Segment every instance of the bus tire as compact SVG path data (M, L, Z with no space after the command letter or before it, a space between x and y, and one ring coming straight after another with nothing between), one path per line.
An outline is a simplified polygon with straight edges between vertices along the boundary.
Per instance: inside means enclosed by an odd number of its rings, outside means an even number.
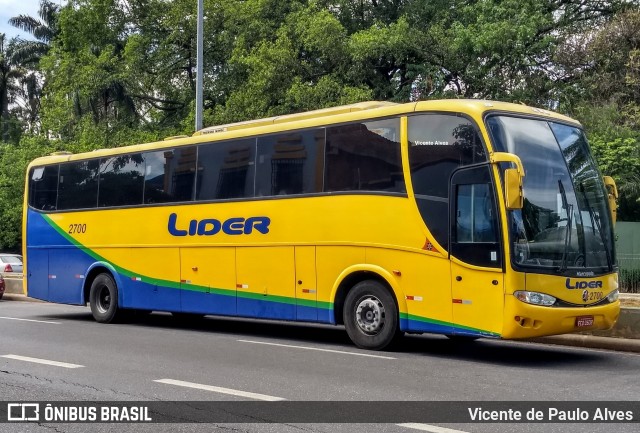
M111 323L117 321L121 315L121 311L118 307L118 291L115 282L111 276L105 273L101 273L93 281L90 290L90 306L92 314L95 320L100 323Z
M394 298L384 285L374 280L365 280L355 285L348 293L346 297L343 312L343 318L346 330L350 338L358 347L373 350L381 350L388 346L399 334L398 310Z

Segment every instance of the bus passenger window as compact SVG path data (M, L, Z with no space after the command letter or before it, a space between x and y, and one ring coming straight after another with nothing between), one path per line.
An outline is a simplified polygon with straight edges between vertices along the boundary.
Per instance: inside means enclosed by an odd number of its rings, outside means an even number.
M171 149L144 154L145 166L145 181L144 200L145 204L188 201L192 200L195 180L197 151L197 147L188 147L179 149Z
M425 114L408 117L409 161L411 172L411 178L417 206L421 216L429 230L443 248L448 249L448 231L449 185L450 176L457 168L487 160L486 153L476 127L469 119L449 114Z
M259 137L257 145L256 182L256 196L269 196L313 193L322 192L322 172L324 153L325 129L314 129L281 134Z
M218 142L203 144L198 147L198 157L196 195L196 200L209 200L243 198L250 198L254 196L255 153L256 139L252 138L223 142Z
M98 160L88 160L61 164L60 169L58 191L58 210L93 208L97 207L98 181L97 183L98 165Z
M337 191L373 191L405 193L406 189L402 169L400 146L400 125L399 118L392 118L383 120L348 124L327 128L327 141L324 191L328 192Z
M145 168L144 160L142 154L127 154L108 158L102 158L100 161L100 166L99 170L100 174L98 197L98 206L101 207L139 205L143 203L143 195Z
M31 170L29 188L29 205L35 209L44 210L57 210L57 196L59 165L52 165L44 167L37 167Z

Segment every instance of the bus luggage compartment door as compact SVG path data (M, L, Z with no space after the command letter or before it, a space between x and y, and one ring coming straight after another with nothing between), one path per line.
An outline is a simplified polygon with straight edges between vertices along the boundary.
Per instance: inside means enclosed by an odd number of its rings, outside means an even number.
M236 315L235 247L193 247L193 248L180 248L181 311L190 313Z
M267 246L263 247L236 247L236 274L237 308L238 316L290 320L294 320L296 316L294 247L284 246Z

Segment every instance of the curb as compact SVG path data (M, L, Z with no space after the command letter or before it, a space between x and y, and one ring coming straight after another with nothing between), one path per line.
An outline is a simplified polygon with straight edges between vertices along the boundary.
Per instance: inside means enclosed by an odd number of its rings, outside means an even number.
M571 334L560 335L522 340L528 342L557 345L585 348L600 349L636 353L640 353L640 340L636 339L609 337L602 337L589 335Z
M23 294L10 293L6 292L5 292L2 298L2 301L11 301L30 302L43 303L46 301L37 300L39 299L30 298Z

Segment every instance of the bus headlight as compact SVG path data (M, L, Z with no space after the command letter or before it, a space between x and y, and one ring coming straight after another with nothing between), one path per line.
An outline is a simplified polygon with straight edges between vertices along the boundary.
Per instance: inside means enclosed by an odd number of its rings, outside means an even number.
M617 289L613 291L607 296L607 299L611 304L619 299L619 290Z
M551 306L556 302L556 298L552 296L545 294L536 292L524 291L514 291L514 296L521 301L529 304L545 306Z

